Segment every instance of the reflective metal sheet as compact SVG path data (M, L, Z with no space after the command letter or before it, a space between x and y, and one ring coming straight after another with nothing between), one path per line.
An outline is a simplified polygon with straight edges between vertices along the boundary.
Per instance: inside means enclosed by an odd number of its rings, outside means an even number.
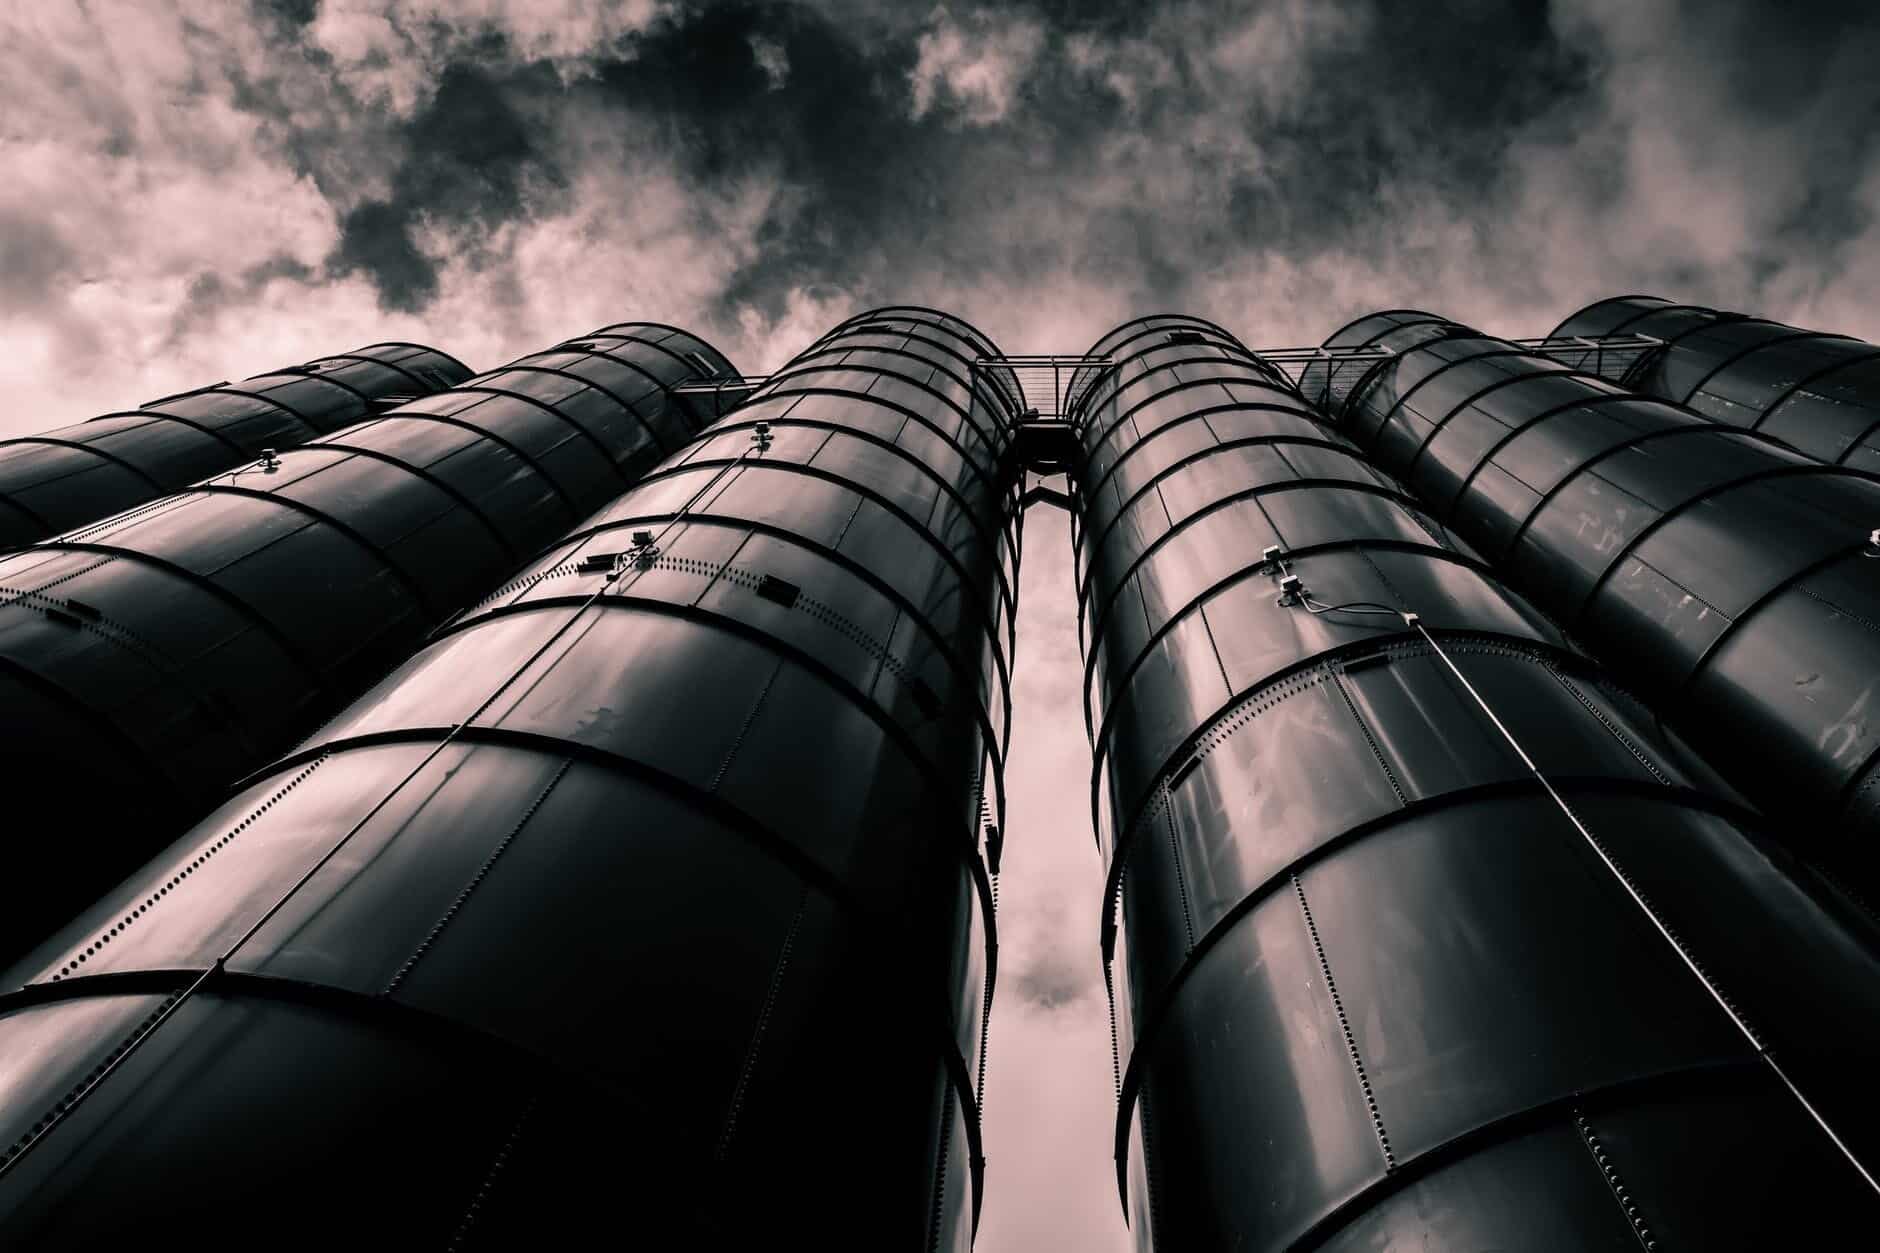
M1550 1212L1562 1249L1637 1238L1574 1123L1576 1101L1632 1109L1663 1084L1725 1083L1738 1093L1759 1090L1758 1054L1684 958L1725 980L1736 951L1765 943L1771 970L1808 965L1815 950L1848 962L1874 939L1786 867L1751 888L1761 837L1715 809L1636 705L1376 472L1301 474L1289 457L1297 445L1326 468L1340 464L1325 435L1216 452L1186 437L1129 504L1101 476L1151 433L1099 413L1083 425L1085 444L1112 455L1086 465L1082 565L1098 835L1126 925L1104 932L1115 987L1123 1089L1116 1148L1140 1247L1392 1247L1405 1238L1514 1241L1522 1214ZM1698 448L1716 429L1660 404L1624 409L1610 385L1476 337L1408 346L1404 374L1361 392L1354 426L1442 430L1455 408L1481 413L1484 432L1419 457L1421 438L1379 445L1384 470L1417 464L1455 500L1443 519L1483 546L1584 571L1533 580L1548 596L1600 594L1609 566L1663 527L1664 481L1637 486L1630 533L1603 553L1582 516L1623 490L1594 472L1666 432ZM1834 1034L1832 999L1779 987L1780 976L1741 988L1798 1053ZM1651 896L1694 927L1676 949L1604 858L1644 862L1638 839L1656 839ZM1807 1074L1808 1096L1856 1128L1870 1117L1864 1097L1841 1089L1822 1067ZM1829 1210L1859 1203L1857 1176L1814 1180ZM1717 485L1699 480L1671 506L1682 512ZM1161 411L1154 430L1175 431L1199 419ZM1535 362L1554 376L1520 397ZM1819 1131L1772 1122L1785 1143ZM1861 1038L1880 1017L1860 1006ZM1639 484L1632 460L1614 476Z
M463 604L495 588L516 564L617 491L648 459L628 447L610 450L595 432L614 431L628 444L648 442L642 421L612 400L613 424L589 428L536 400L471 391L426 398L221 475L0 560L0 666L34 691L0 709L0 741L33 746L0 764L0 783L19 805L22 831L56 824L72 838L32 858L34 871L58 880L52 889L1 875L34 900L15 902L0 888L0 954L11 956L175 834L181 822L207 810L227 785L275 755L376 679ZM238 448L256 414L287 414L274 397L315 382L353 398L356 419L376 408L367 385L423 390L415 380L448 382L461 377L411 345L385 345L382 355L337 357L270 380L262 400L228 388L159 402L166 413L188 413L192 440L219 421L214 437ZM119 768L141 783L118 790L91 785L95 770L127 753L137 761ZM614 355L656 354L664 377L685 377L658 346L617 337ZM43 734L48 701L69 733ZM577 380L575 396L601 394Z
M193 1239L218 1248L243 1244L288 1213L296 1217L278 1243L308 1250L357 1237L360 1213L372 1213L374 1237L414 1246L448 1241L474 1227L479 1237L505 1243L528 1229L558 1239L607 1220L618 1199L586 1145L631 1114L633 1099L583 1088L543 1071L493 1074L493 1051L471 1039L411 1030L409 1024L362 1006L353 1012L286 1001L230 1000L211 995L181 1007L156 1038L126 1059L123 1078L81 1104L57 1133L27 1155L6 1178L8 1241L19 1247L72 1251L149 1239L153 1221L188 1231ZM115 1128L174 1120L195 1128L186 1152L172 1151L147 1135L115 1135ZM608 1155L607 1169L647 1180L659 1176L652 1154L626 1146ZM283 1054L299 1056L304 1066L292 1087L276 1083L273 1068ZM7 1016L0 1033L22 1017L69 1015L76 1006L55 1004ZM309 1192L344 1204L305 1205ZM122 1203L94 1204L103 1188ZM191 1081L213 1064L214 1083ZM656 1233L668 1225L663 1214L646 1223ZM357 1134L362 1119L375 1124L371 1135ZM219 1184L201 1187L205 1172Z
M1767 434L1813 459L1873 471L1880 468L1876 444L1880 437L1880 349L1855 339L1696 306L1671 306L1654 298L1632 297L1589 307L1562 326L1602 323L1621 316L1614 328L1644 330L1668 339L1668 347L1630 380L1643 392L1691 406L1712 420Z
M287 758L15 972L29 999L51 985L81 1004L111 988L94 971L140 980L179 970L212 973L132 1057L179 1059L166 1075L128 1067L84 1103L101 1128L134 1105L142 1143L180 1146L199 1133L197 1082L236 1064L232 1033L280 996L307 1000L322 1060L279 1046L248 1061L284 1094L321 1091L311 1066L355 1064L349 1043L331 1040L355 1004L390 1033L434 1032L447 1056L434 1068L462 1091L462 1066L493 1068L495 1091L606 1095L589 1107L633 1128L659 1166L662 1230L695 1244L781 1222L810 1225L838 1240L879 1248L932 1225L954 1247L969 1242L981 1184L976 1085L997 948L979 824L999 820L1004 678L993 636L1010 630L1002 588L1014 495L984 493L963 460L957 481L869 439L884 408L866 400L827 411L808 457L840 437L843 452L811 467L770 459L800 427L780 417L773 448L756 448L749 426L719 433L719 455L668 472L591 517ZM369 1126L355 1103L339 1100L313 1120L279 1102L257 1105L319 1153L327 1126ZM355 529L390 549L424 528L417 505L377 499ZM355 491L329 468L291 478L333 510ZM416 1187L393 1227L461 1221ZM859 1196L834 1208L825 1187L832 1162ZM0 1175L0 1229L23 1210ZM737 1197L732 1213L690 1199ZM436 420L471 422L476 406ZM121 1160L103 1159L98 1188Z
M463 380L470 372L440 353L413 345L380 344L361 349L349 358L296 367L299 375L262 375L238 384L224 383L37 436L0 442L0 499L27 516L1 537L9 544L29 543L179 490L195 480L251 461L263 447L288 448L363 418L394 395L422 395ZM330 364L339 367L330 380L305 373ZM428 367L422 374L411 367L420 359Z
M1878 831L1855 798L1870 766L1867 748L1828 727L1841 725L1844 707L1828 713L1807 695L1800 706L1750 674L1787 675L1809 693L1823 677L1880 671L1880 638L1870 633L1803 630L1772 612L1811 571L1862 552L1870 518L1880 517L1880 480L1818 464L1767 439L1656 400L1618 395L1605 382L1569 378L1493 340L1444 340L1411 349L1394 360L1347 414L1352 430L1402 429L1400 396L1429 393L1436 380L1480 369L1482 383L1523 362L1536 373L1427 414L1437 431L1420 457L1386 440L1375 445L1383 469L1400 472L1448 525L1629 683L1646 693L1690 748L1726 773L1806 844L1865 846ZM1655 387L1689 376L1673 399L1707 382L1693 354L1746 362L1808 341L1776 325L1690 314L1644 300L1602 307L1610 314L1632 309L1638 328L1655 319L1682 319ZM1834 600L1832 619L1880 621L1880 585L1869 581ZM1752 765L1742 746L1790 744L1789 768L1781 774ZM1493 404L1495 417L1517 424L1503 438L1474 416L1477 405ZM1709 684L1706 668L1728 656L1741 677ZM1460 344L1481 354L1455 364Z

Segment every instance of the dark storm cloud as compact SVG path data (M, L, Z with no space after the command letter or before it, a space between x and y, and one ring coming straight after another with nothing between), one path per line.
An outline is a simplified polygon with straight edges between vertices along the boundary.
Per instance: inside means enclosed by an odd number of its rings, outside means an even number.
M392 176L389 196L355 204L341 219L341 237L328 263L337 275L363 270L373 279L386 309L414 312L429 306L439 289L436 262L417 247L414 236L427 223L447 224L474 266L480 259L480 238L499 225L533 216L533 197L550 196L567 180L541 126L524 115L523 101L538 101L555 87L555 75L546 65L507 66L493 72L478 61L502 58L502 41L491 39L482 57L450 64L438 78L435 93L401 131L402 156Z
M319 0L252 0L254 11L262 18L273 18L295 28L308 26L318 14Z
M1067 1008L1088 997L1101 986L1100 966L1087 945L1075 947L1062 945L1031 955L1015 972L1009 993L1022 1003L1046 1010L1057 1010Z
M256 237L221 257L205 245L168 269L180 312L163 320L207 332L239 314L243 273L281 252L308 268L296 282L336 314L363 286L383 319L420 316L478 328L493 352L520 352L589 315L660 314L712 334L752 369L773 365L833 316L886 300L948 303L1013 349L1077 349L1121 317L1152 308L1191 308L1260 343L1309 342L1369 308L1415 301L1513 333L1543 329L1574 304L1616 287L1643 287L1872 333L1853 275L1878 261L1880 11L1870 6L1619 0L1411 5L1368 0L1267 0L1259 5L1031 3L733 0L711 3L484 0L459 8L426 0L256 0L247 24L204 0L179 0L182 56L158 37L88 56L100 28L160 21L152 9L103 0L49 51L17 38L27 95L60 99L53 132L107 167L173 163L204 176L246 161L296 181L297 238L269 246L259 225L269 192L226 186L223 204L251 196ZM0 205L51 230L14 234L6 308L98 271L110 223L75 237L48 180L38 203ZM233 109L227 139L200 140L198 118ZM149 54L149 82L100 72ZM207 270L227 285L212 300L190 285ZM569 280L591 281L572 309Z
M790 288L810 284L850 284L884 261L884 244L909 225L942 221L954 210L943 179L959 157L937 116L920 123L908 118L905 80L914 63L913 48L900 40L866 48L843 26L806 8L774 4L716 4L662 20L631 44L631 57L600 66L595 89L609 106L664 135L680 157L681 168L707 190L724 178L760 167L811 198L806 210L768 219L758 230L759 258L736 273L721 298L728 307L748 302L776 314ZM782 76L761 64L759 50L768 47L781 54Z
M1203 260L1239 249L1344 246L1379 227L1378 187L1406 182L1451 188L1485 183L1508 133L1585 83L1584 58L1555 40L1541 11L1482 6L1441 24L1400 5L1360 11L1349 34L1300 43L1290 66L1270 66L1266 47L1248 47L1247 77L1278 68L1301 84L1295 92L1242 92L1243 75L1216 62L1234 15L1188 6L1174 16L1132 4L1058 23L1056 6L954 6L924 24L874 28L783 5L718 5L665 18L599 71L600 89L627 120L650 120L672 137L699 185L753 166L771 169L807 202L767 221L757 236L761 253L726 286L724 302L775 308L790 288L812 282L849 286L863 303L887 297L910 261L966 278L997 267L1021 282L1090 263L1143 300L1176 301ZM915 109L922 55L943 26L959 29L967 56L998 51L999 37L1034 22L1035 52L1011 71L1010 106L989 112L971 93L975 68L934 88L929 108ZM762 42L781 48L790 72L780 87L752 54ZM1161 58L1160 74L1137 85L1114 72L1144 53ZM1153 159L1117 161L1105 144L1133 133ZM1070 220L1043 232L1012 218L1029 210L1045 218L1066 210ZM1196 114L1221 122L1222 134L1195 135ZM1257 162L1237 141L1258 136ZM1156 180L1179 163L1177 179Z
M625 118L654 117L682 139L688 170L703 186L727 169L770 167L800 198L762 224L758 255L727 282L721 313L746 303L774 311L787 290L811 282L840 284L863 303L892 298L909 265L945 272L965 284L990 271L1045 289L1060 271L1089 271L1142 307L1205 300L1194 280L1248 253L1370 256L1414 279L1456 257L1420 255L1412 212L1471 228L1510 276L1523 272L1522 187L1507 176L1511 148L1545 151L1601 106L1623 112L1626 101L1598 99L1603 46L1552 20L1545 5L1471 4L1433 15L1426 5L1271 6L1250 27L1236 8L1122 6L1065 23L1053 7L957 6L893 27L825 20L785 6L718 6L662 21L604 75ZM1832 126L1833 118L1870 116L1874 77L1856 48L1872 14L1775 22L1753 5L1736 14L1710 5L1679 23L1732 80L1717 92L1726 132L1731 103L1808 119L1796 194L1760 249L1771 256L1857 233L1869 220L1856 195L1871 158L1868 126ZM998 108L970 94L978 64L940 82L926 111L908 108L930 45L956 29L968 55L998 56L1002 37L1030 23L1037 35ZM760 37L782 46L792 71L780 88L757 69L750 51ZM1587 171L1590 186L1611 178L1609 170ZM1762 80L1763 61L1787 67Z
M1867 3L1843 8L1826 4L1815 6L1746 6L1726 10L1704 23L1699 9L1689 9L1695 33L1693 54L1726 67L1723 77L1726 96L1758 123L1782 128L1801 152L1794 206L1777 222L1771 248L1827 249L1840 246L1873 224L1874 206L1860 203L1860 184L1872 176L1880 150L1880 74L1875 73L1875 56L1880 53L1880 8Z
M718 299L720 316L749 305L776 315L793 287L871 285L901 248L911 248L945 223L975 218L984 206L965 203L959 173L972 167L972 141L954 126L960 107L948 97L917 119L911 115L909 77L919 57L913 31L870 40L854 25L798 5L731 3L676 10L614 46L595 49L573 80L516 57L498 36L487 36L440 75L435 95L390 137L398 156L389 196L348 208L333 268L370 274L388 308L421 309L436 293L436 268L412 242L416 228L428 222L468 239L555 207L551 198L527 193L564 186L588 152L569 132L578 113L642 136L677 162L698 198L708 199L726 182L759 171L782 182L795 199L757 227L758 255L733 275ZM975 254L964 250L949 259L970 270Z
M53 301L59 289L73 279L80 258L75 248L47 220L0 206L0 310L14 309L26 314Z
M1340 285L1365 293L1411 281L1446 295L1476 276L1526 281L1557 221L1629 212L1644 189L1625 170L1643 132L1690 133L1678 103L1630 99L1629 74L1693 76L1689 98L1711 126L1795 124L1802 130L1787 202L1763 212L1735 267L1752 283L1770 282L1795 249L1857 240L1870 224L1871 127L1823 125L1830 117L1870 118L1874 91L1861 49L1874 16L1812 7L1791 20L1752 4L1691 7L1463 3L1443 8L1360 2L1241 6L958 3L930 8L737 2L674 5L554 62L503 24L386 10L390 37L360 62L422 56L429 66L418 105L403 114L337 86L327 115L253 82L244 88L298 165L333 202L341 237L327 259L332 274L368 276L387 310L420 312L436 301L447 260L511 284L502 232L564 212L563 193L594 161L593 127L630 138L634 160L668 162L701 207L757 177L777 187L700 312L707 327L727 334L751 313L773 323L804 293L837 293L856 306L907 297L909 287L1048 289L1066 277L1110 291L1117 308L1196 306L1233 316L1222 276L1252 264L1312 272L1335 321L1302 323L1291 337L1309 341L1363 308L1338 305ZM322 57L319 8L267 3L284 55ZM362 194L356 142L313 151L288 118L309 117L321 135L377 136L381 187ZM1714 276L1714 249L1661 250L1663 282ZM1542 203L1530 172L1556 155L1581 165L1567 194ZM1643 20L1678 40L1642 65L1626 41ZM1312 279L1284 293L1295 309Z
M246 310L269 283L279 280L302 284L316 278L314 268L287 254L277 254L228 278L213 270L202 270L189 284L186 295L172 319L168 334L168 343L181 343L211 324L224 312Z

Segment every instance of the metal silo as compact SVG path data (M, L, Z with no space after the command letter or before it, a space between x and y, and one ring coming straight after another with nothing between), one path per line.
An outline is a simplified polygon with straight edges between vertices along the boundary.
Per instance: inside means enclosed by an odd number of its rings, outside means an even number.
M23 546L181 490L196 481L252 461L266 448L277 450L301 444L353 424L404 399L427 395L463 381L472 371L444 353L413 343L381 343L232 383L225 382L148 402L137 410L117 412L57 430L0 440L0 548Z
M1340 426L1382 469L1397 476L1437 518L1647 701L1671 733L1771 815L1797 844L1869 882L1880 820L1880 723L1866 710L1880 695L1880 584L1869 522L1880 519L1880 482L1852 470L1814 462L1767 438L1637 394L1532 348L1462 330L1373 362L1339 413Z
M13 816L0 847L0 957L14 958L219 802L229 786L287 748L411 653L449 615L491 590L563 532L690 438L700 424L668 394L674 384L731 371L721 355L682 331L638 323L612 327L366 419L322 439L273 452L188 489L0 557L0 784Z
M1880 1217L1873 1096L1847 1070L1880 1047L1880 969L1872 924L1815 881L1748 811L1693 784L1636 705L1479 560L1458 548L1274 369L1208 322L1166 315L1126 324L1097 343L1117 364L1078 382L1080 575L1097 827L1115 904L1102 919L1106 967L1114 972L1119 1180L1139 1246L1163 1250L1372 1249L1757 1249L1836 1241Z
M0 1001L0 1055L24 1059L1 1077L0 1244L89 1249L165 1224L215 1246L270 1228L321 1248L362 1231L386 1247L565 1247L598 1237L646 1247L744 1247L801 1239L825 1248L965 1248L980 1185L977 1090L996 949L982 840L996 816L1018 541L1015 480L1005 455L1020 399L983 336L944 314L897 306L850 320L437 636L418 654L19 967Z
M1570 316L1553 334L1594 336L1645 333L1666 341L1664 349L1624 375L1606 373L1639 392L1688 406L1718 422L1764 434L1816 460L1880 473L1880 347L1846 336L1807 330L1742 314L1636 295L1600 300Z

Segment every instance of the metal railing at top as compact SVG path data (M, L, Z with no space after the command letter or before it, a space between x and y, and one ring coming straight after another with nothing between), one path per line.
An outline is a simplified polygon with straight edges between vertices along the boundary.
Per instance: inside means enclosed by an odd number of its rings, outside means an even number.
M1021 390L1025 407L1022 421L1063 422L1079 394L1114 361L1109 355L1063 354L1019 354L978 358L972 365L976 385L981 377L992 379L1013 378Z
M672 388L672 393L698 418L709 420L722 416L752 397L772 375L721 375L683 383ZM1055 358L980 358L972 364L972 384L976 395L981 386L1007 397L1013 408L1024 411L1044 376L1019 373L1035 369L1035 363ZM1108 358L1065 357L1064 362L1108 364ZM990 407L996 403L989 397L984 402ZM1028 386L1023 378L1032 378Z
M691 414L696 421L709 422L721 417L746 401L767 381L769 375L722 375L716 377L683 383L671 389L671 393Z
M1021 396L1025 422L1058 422L1066 420L1078 398L1114 361L1109 355L1061 354L1019 354L979 358L971 365L975 390L982 384L1012 396L1015 383ZM1388 347L1367 346L1350 348L1298 347L1255 350L1252 355L1273 365L1295 384L1321 395L1341 394L1376 363L1399 354ZM1662 339L1641 333L1600 337L1578 336L1525 337L1507 342L1615 382L1621 382L1643 357L1665 346ZM767 381L770 375L729 375L681 384L672 391L701 418L716 419L742 403Z
M1574 369L1587 371L1614 382L1624 378L1640 358L1664 346L1664 340L1645 334L1623 334L1603 337L1553 336L1512 339L1506 342L1554 359ZM1317 381L1329 380L1333 390L1367 371L1373 364L1399 354L1389 347L1368 346L1348 348L1306 347L1257 350L1255 354L1282 370L1297 385L1311 372Z

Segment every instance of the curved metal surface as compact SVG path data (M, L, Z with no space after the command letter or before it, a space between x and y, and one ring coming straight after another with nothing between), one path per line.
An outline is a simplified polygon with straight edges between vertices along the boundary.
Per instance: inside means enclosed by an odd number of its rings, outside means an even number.
M1328 336L1321 347L1328 349L1355 349L1370 348L1397 352L1414 345L1455 333L1459 328L1448 320L1422 310L1392 309L1355 319ZM1374 370L1376 362L1362 359L1343 361L1329 358L1323 362L1309 363L1301 372L1297 387L1303 397L1322 411L1331 412Z
M969 1246L980 1186L977 1089L998 950L981 841L995 822L1004 732L1002 565L1017 558L1012 474L996 457L983 467L939 435L982 421L1002 449L1008 419L931 390L870 401L867 385L832 394L800 371L716 424L439 633L412 658L0 982L0 1053L30 1058L0 1092L0 1145L28 1139L0 1174L0 1243L23 1231L58 1249L61 1229L42 1216L117 1179L206 1153L245 1206L342 1185L359 1166L325 1149L348 1135L372 1140L385 1113L363 1100L321 1103L333 1070L357 1063L367 1090L425 1048L445 1077L485 1070L492 1100L463 1099L436 1130L454 1141L410 1190L383 1198L393 1230L450 1234L498 1154L505 1171L489 1195L516 1214L650 1208L675 1247L742 1247L795 1227L834 1247L961 1249ZM538 1141L530 1122L548 1109L614 1130L632 1176L603 1151L609 1186L578 1196L556 1172L568 1146ZM226 1107L230 1082L258 1104L235 1128L265 1122L271 1144L250 1161L228 1144L189 1149ZM249 1047L286 1004L315 1023L309 1047ZM94 1209L77 1231L96 1240L142 1221Z
M953 373L973 378L977 361L1002 356L989 339L965 322L940 311L916 305L892 305L855 315L836 326L801 355L807 357L838 336L864 347L872 342L891 347L920 344L943 355L931 358L937 366L944 362ZM1015 374L1008 369L992 369L983 374L996 384L992 395L974 398L977 405L996 406L1009 421L1016 421L1027 408L1023 390Z
M210 808L232 783L277 755L410 654L430 632L621 491L694 432L667 389L700 376L701 366L663 345L678 333L619 326L592 337L592 349L555 349L415 401L172 495L0 558L0 782L17 818L0 877L0 954L14 957Z
M1735 430L1490 338L1468 335L1411 348L1373 376L1345 407L1340 423L1382 468L1395 475L1509 581L1645 697L1667 726L1728 781L1780 819L1797 846L1867 880L1880 828L1880 723L1866 711L1880 696L1880 566L1867 542L1870 520L1880 520L1880 483L1862 474L1808 460L1756 432Z
M424 396L464 381L472 372L444 353L415 344L381 343L290 368L153 401L136 411L117 413L47 433L0 441L0 548L20 547L139 505L254 459L263 448L286 449L358 422L398 397Z
M1117 1166L1139 1247L1175 1250L1690 1247L1754 1250L1874 1221L1880 1197L1766 1063L1766 1049L1864 1162L1880 1157L1873 1096L1850 1076L1880 1042L1880 937L1739 809L1715 800L1682 773L1643 711L1478 562L1441 541L1434 526L1286 385L1247 363L1232 402L1202 386L1171 393L1205 420L1170 411L1146 425L1110 401L1077 414L1087 460L1073 476L1082 501L1098 840L1111 868L1102 939L1113 973L1119 1099ZM1142 337L1120 373L1147 374L1172 347ZM1258 425L1253 439L1216 426L1237 414ZM1682 1143L1729 1128L1687 1157Z
M1562 327L1611 327L1609 334L1639 329L1667 339L1667 346L1622 381L1642 393L1686 405L1717 422L1767 435L1816 460L1880 474L1880 347L1847 336L1807 330L1743 314L1673 303L1654 297L1630 296L1601 301L1571 316Z

